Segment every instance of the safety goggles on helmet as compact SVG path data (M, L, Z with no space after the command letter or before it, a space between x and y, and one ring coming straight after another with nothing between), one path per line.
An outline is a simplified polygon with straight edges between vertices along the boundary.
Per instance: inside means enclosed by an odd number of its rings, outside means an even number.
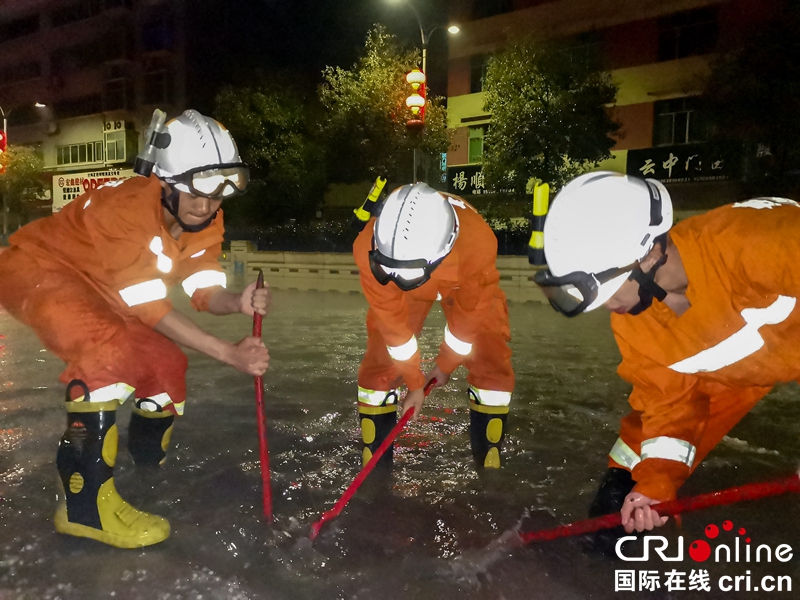
M176 184L179 190L181 185L186 186L188 192L196 196L200 196L212 199L224 199L245 191L249 182L249 169L243 162L210 166L205 166L192 169L180 174L163 178L169 183Z
M368 253L371 272L377 281L382 285L387 285L391 280L399 288L404 291L409 291L419 287L429 280L433 271L447 256L443 256L430 263L424 258L409 260L399 260L388 257L375 248L375 243L373 238L373 249Z
M573 317L585 311L598 300L601 288L606 284L618 279L624 282L639 262L635 262L624 267L612 268L600 273L589 273L576 271L560 277L556 277L547 269L539 271L534 275L534 282L541 287L544 294L554 309L568 317ZM618 290L619 286L611 286L612 291L611 295ZM605 302L609 298L600 298Z

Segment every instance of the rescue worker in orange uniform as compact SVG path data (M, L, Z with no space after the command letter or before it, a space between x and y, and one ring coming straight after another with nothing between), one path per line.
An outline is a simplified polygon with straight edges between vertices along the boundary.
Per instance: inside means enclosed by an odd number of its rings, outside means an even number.
M184 413L187 359L177 343L201 352L252 376L264 374L270 355L260 339L248 337L234 344L207 333L172 306L166 297L168 288L180 282L195 309L216 314L266 314L271 300L268 288L256 290L253 283L240 294L225 291L226 277L218 263L223 237L221 201L244 191L250 178L229 132L216 121L191 109L162 126L145 153L154 159L154 175L108 183L75 199L60 212L25 226L10 237L10 248L0 255L0 303L15 317L32 328L47 349L66 361L61 381L67 384L67 427L57 451L57 466L64 488L64 500L56 511L55 526L60 533L95 539L116 547L133 548L157 543L167 538L171 529L166 519L137 510L120 497L114 486L113 470L117 453L116 408L130 398L133 402L127 447L137 465L159 465L164 459L175 416Z
M366 352L358 373L358 401L365 465L397 421L398 388L404 381L409 391L402 404L402 411L415 407L417 416L422 408L425 384L436 378L435 388L445 385L456 368L463 364L468 370L472 451L478 466L500 467L500 454L514 381L509 343L510 335L506 298L499 286L499 273L496 268L497 242L494 233L475 209L458 197L438 192L423 183L401 186L387 197L378 216L369 222L354 243L354 258L359 269L361 285L369 305L366 321L368 338ZM420 369L420 354L416 340L435 301L440 301L447 322L435 366L425 375ZM384 455L385 464L392 464L391 450Z
M603 306L612 312L611 324L622 358L618 373L633 386L629 401L632 411L622 420L619 436L609 455L609 468L590 510L591 516L620 511L625 532L644 531L663 525L668 518L658 515L658 502L674 499L683 483L717 444L778 382L800 381L800 349L796 342L800 334L800 272L797 267L800 256L800 204L783 198L757 198L724 206L673 224L670 195L659 181L635 179L607 171L578 176L559 193L544 226L544 243L548 269L534 276L555 309L570 317Z

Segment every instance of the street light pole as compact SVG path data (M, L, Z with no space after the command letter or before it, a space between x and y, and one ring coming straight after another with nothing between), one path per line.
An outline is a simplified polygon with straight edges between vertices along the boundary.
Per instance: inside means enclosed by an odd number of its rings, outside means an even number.
M403 0L406 5L412 10L417 21L419 28L421 41L422 63L422 71L427 77L427 48L431 35L437 30L443 27L440 25L436 25L431 28L426 30L423 24L422 18L418 10L410 0ZM416 184L417 172L416 145L413 149L413 179ZM455 34L459 32L459 28L452 24L448 29L448 33ZM427 93L422 93L423 97L427 98Z

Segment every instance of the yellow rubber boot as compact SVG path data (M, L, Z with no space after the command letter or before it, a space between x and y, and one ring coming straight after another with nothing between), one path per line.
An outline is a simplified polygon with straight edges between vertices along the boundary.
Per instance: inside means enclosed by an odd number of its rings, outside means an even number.
M128 431L128 450L136 466L155 467L163 465L166 460L166 454L173 431L174 416L171 412L160 409L156 411L143 410L140 406L147 403L147 399L136 401L132 411Z
M501 468L501 449L505 431L506 421L509 410L509 406L489 406L477 404L473 401L470 406L470 438L473 456L476 463L479 467L490 468Z
M163 518L137 510L120 497L115 487L113 476L118 444L118 432L115 420L117 401L95 403L85 402L67 402L68 419L67 428L60 442L57 457L57 466L64 489L65 501L58 507L54 521L58 533L93 539L118 548L137 548L158 543L166 539L170 532L169 523Z
M392 404L385 406L369 406L359 405L359 417L363 444L362 453L362 466L366 465L391 431L397 421L397 404ZM384 468L391 468L393 464L393 443L383 455L376 466Z

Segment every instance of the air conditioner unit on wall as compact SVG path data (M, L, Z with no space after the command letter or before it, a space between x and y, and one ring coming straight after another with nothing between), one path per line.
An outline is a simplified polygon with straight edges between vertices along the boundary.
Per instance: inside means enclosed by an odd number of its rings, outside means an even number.
M104 124L104 130L103 128L104 133L107 133L115 131L124 130L126 126L126 122L123 120L116 120L112 121L106 121Z

